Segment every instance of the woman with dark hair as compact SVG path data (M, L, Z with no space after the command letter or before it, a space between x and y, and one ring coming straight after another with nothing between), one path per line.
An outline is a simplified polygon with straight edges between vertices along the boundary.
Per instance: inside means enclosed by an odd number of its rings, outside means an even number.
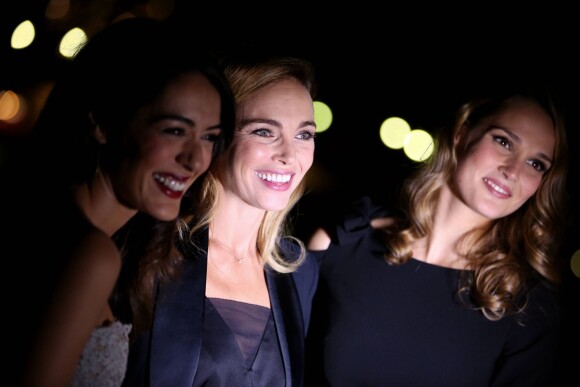
M33 278L40 294L32 301L21 302L19 309L35 327L26 329L31 341L24 346L23 384L27 386L60 386L119 385L124 375L128 350L128 335L132 324L120 321L114 310L115 287L123 264L122 253L126 247L114 235L140 212L158 222L150 239L141 239L142 245L155 244L149 251L156 252L145 265L170 266L166 259L172 247L183 198L197 178L206 172L214 156L220 153L231 139L235 114L231 90L216 61L164 23L150 19L133 18L116 22L98 33L81 48L55 85L35 126L32 139L35 161L48 173L50 192L42 200L26 201L26 213L57 221L58 226L43 227L26 257L34 257L37 276Z

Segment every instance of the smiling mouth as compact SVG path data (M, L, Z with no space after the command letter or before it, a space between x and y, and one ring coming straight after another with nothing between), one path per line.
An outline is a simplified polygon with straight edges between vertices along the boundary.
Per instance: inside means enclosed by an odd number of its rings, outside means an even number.
M484 177L483 181L494 190L499 193L503 195L510 196L511 198L511 194L507 192L499 186L490 181L489 179L485 178Z
M176 179L175 179L168 175L161 175L157 173L154 174L154 179L165 187L172 191L179 192L183 192L185 189L186 185L182 182Z
M280 183L287 183L291 178L291 174L269 174L264 173L256 172L256 175L263 180L271 182Z

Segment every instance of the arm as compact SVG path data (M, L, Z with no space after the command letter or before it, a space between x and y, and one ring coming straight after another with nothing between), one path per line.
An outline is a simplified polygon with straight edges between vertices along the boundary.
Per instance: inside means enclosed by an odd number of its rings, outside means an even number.
M331 240L329 233L323 228L318 228L313 234L310 238L307 244L308 250L314 251L325 250L329 247Z
M82 351L93 330L103 322L105 315L109 313L108 300L120 270L121 262L119 253L113 241L106 235L98 231L93 231L83 239L72 253L70 261L59 278L58 286L50 303L34 342L28 360L24 386L69 386L73 376Z

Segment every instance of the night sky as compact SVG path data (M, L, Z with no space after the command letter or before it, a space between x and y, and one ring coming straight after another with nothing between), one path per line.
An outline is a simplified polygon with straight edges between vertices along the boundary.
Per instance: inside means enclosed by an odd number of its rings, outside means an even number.
M351 199L361 194L367 194L386 204L392 204L396 198L401 182L415 166L401 151L388 150L380 141L378 133L382 121L391 116L404 117L411 126L432 132L451 121L456 107L465 99L517 84L541 84L555 90L566 115L572 160L569 183L571 203L571 219L564 253L567 257L580 248L579 159L580 129L578 89L580 85L578 49L580 32L572 10L544 6L535 8L528 3L516 10L499 7L464 9L426 9L422 6L399 9L384 4L375 8L347 4L344 8L312 11L312 4L281 3L270 7L288 7L282 10L250 9L240 5L217 8L195 6L181 0L173 18L190 30L196 39L204 39L209 46L219 50L250 43L309 59L316 67L318 82L318 99L333 110L333 125L316 139L315 163L308 176L308 190L295 211L295 234L304 238L324 219L335 213ZM0 89L11 88L25 92L42 82L49 81L61 70L62 61L54 58L54 46L60 29L82 22L88 23L95 29L111 20L113 12L146 2L140 1L118 1L116 7L94 8L95 1L77 1L76 17L58 25L40 22L39 40L33 50L15 54L7 49L8 35L23 17L41 20L45 1L6 1L0 7ZM580 279L573 277L571 271L566 273L565 285L568 319L565 327L571 340L566 341L573 358L562 356L564 372L573 378L572 367L578 365L580 349L578 339L578 299L580 295Z

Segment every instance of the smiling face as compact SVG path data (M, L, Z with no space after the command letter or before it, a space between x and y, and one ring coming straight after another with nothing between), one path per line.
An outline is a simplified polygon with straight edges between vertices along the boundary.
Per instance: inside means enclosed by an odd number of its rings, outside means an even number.
M191 186L195 179L207 170L211 160L214 143L221 131L220 124L220 95L206 77L199 73L186 73L178 76L169 83L152 103L141 108L131 123L125 139L117 150L119 163L110 176L115 193L121 202L131 208L137 209L161 220L172 220L178 215L181 199L186 190Z
M481 133L482 137L475 141L468 150L458 161L458 167L454 176L455 190L462 201L475 212L488 219L497 219L507 216L520 208L537 190L546 171L550 168L555 144L555 132L551 118L538 104L522 99L512 99L500 111L482 120L470 133Z
M236 130L231 148L220 160L218 167L222 176L221 180L227 195L233 195L256 208L273 211L284 209L288 204L291 194L302 180L313 163L315 126L312 99L307 89L294 79L286 79L262 88L247 96L237 107Z

